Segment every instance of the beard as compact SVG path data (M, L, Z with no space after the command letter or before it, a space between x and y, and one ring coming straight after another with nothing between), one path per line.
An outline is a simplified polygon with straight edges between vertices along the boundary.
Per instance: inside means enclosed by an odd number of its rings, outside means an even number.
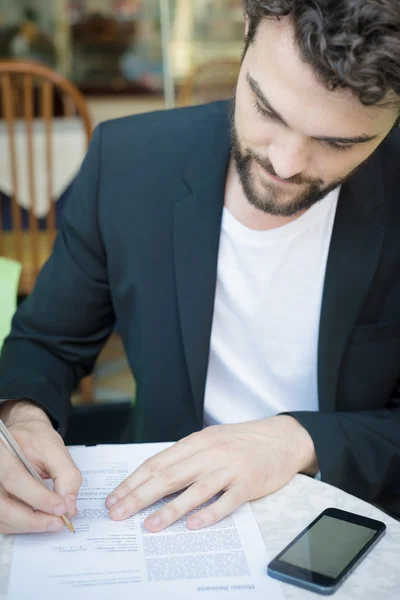
M234 116L235 112L235 101L233 101L230 122L231 152L243 191L248 201L252 206L266 214L283 217L292 217L309 209L315 204L324 198L332 191L347 180L358 170L359 166L343 178L327 183L319 179L308 179L299 174L285 180L280 187L278 183L259 181L258 187L252 168L255 163L261 166L263 170L273 176L278 177L271 162L267 157L263 157L249 149L244 150L241 146ZM307 187L289 200L285 201L281 199L282 193L282 187L286 186L286 181L295 184Z

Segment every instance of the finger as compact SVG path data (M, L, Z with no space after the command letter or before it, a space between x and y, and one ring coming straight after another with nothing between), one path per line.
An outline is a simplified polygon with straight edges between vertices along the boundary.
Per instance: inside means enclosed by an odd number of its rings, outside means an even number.
M82 477L81 473L74 462L68 450L65 446L60 446L54 445L51 452L49 452L44 461L47 470L54 483L54 490L58 495L66 500L68 507L68 515L72 518L76 515L77 511L76 502L79 491L82 481Z
M227 471L223 469L217 469L198 480L185 491L170 502L163 508L147 518L144 522L145 528L152 532L161 531L195 509L208 501L215 496L229 484L229 475Z
M21 463L19 459L12 455L6 448L2 447L0 454L0 480L6 492L21 500L33 508L39 509L43 512L59 516L64 515L67 511L67 507L66 503L60 496L44 487L31 476Z
M157 474L184 459L197 452L196 443L192 440L195 440L195 434L178 442L147 460L111 493L106 500L106 507L110 509L134 490L138 488L155 476Z
M187 521L187 527L190 529L198 529L212 525L218 522L233 512L248 500L248 497L246 489L238 486L235 486L228 490L216 501L197 513L189 517Z
M8 527L7 526L0 523L0 534L5 535L10 535L14 533L12 529Z
M164 469L140 486L136 488L131 487L132 484L130 476L126 481L126 489L131 491L110 509L110 517L114 520L126 519L144 508L149 506L165 496L181 490L196 481L208 468L209 460L207 459L208 453L205 451L199 452Z
M24 505L17 501L10 498L4 494L0 494L0 533L8 534L13 533L31 533L51 531L61 531L64 525L62 519L39 511L34 511L31 507Z

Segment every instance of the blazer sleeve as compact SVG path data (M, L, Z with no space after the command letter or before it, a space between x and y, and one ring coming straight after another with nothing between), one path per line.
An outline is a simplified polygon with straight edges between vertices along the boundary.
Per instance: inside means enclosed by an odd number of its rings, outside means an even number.
M25 398L33 400L44 408L53 420L61 435L65 434L70 408L70 396L79 379L91 371L97 356L113 328L115 320L110 295L107 275L106 258L99 228L97 208L100 173L102 126L94 132L89 149L64 210L62 224L55 242L52 255L41 271L32 294L21 304L13 319L11 332L4 344L0 360L0 398L6 399Z
M320 467L322 480L370 502L391 504L394 512L400 515L400 398L397 394L391 399L386 408L382 409L354 412L335 412L329 413L295 412L291 413L308 431L313 439Z

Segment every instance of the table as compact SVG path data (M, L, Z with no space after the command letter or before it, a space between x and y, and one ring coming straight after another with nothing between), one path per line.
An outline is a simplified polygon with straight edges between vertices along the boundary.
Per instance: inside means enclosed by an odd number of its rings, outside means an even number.
M267 497L251 503L267 549L271 559L281 550L325 508L334 507L358 513L362 515L384 521L387 526L387 532L385 536L332 598L336 600L398 600L400 596L400 571L399 566L400 544L400 523L388 516L369 504L327 484L302 475L297 475L288 486ZM13 537L0 536L0 600L7 600L7 585L12 557ZM315 600L319 597L311 592L286 584L280 583L284 596L286 600Z
M61 196L79 169L86 150L86 138L81 120L77 118L55 118L52 122L52 164L53 197L57 199ZM42 120L35 120L33 126L33 146L36 208L35 213L38 218L43 217L47 214L49 207L47 196L47 178L45 157L46 139L44 124ZM21 206L26 209L30 207L30 200L28 182L28 166L27 137L24 122L16 120L15 129L17 165L18 175L18 201ZM0 186L0 190L9 197L12 193L12 184L8 134L6 125L4 121L0 123Z

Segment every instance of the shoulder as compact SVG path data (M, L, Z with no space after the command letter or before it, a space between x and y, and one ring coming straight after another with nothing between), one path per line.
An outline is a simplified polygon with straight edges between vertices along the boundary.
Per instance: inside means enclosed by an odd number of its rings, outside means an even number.
M396 127L386 138L379 147L379 151L381 156L381 163L382 163L385 175L385 179L389 178L400 182L400 127Z
M400 178L400 128L398 127L390 133L387 137L381 144L378 149L379 161L380 161L384 196L385 200L384 205L385 215L386 213L385 221L386 227L390 230L394 228L394 235L398 240L398 228L400 221L400 205L399 200Z
M227 129L230 102L215 102L205 105L146 113L100 123L93 136L92 147L96 149L92 152L98 156L103 182L112 179L127 182L133 178L137 181L150 172L156 173L158 178L163 177L169 178L173 173L180 172L195 149L203 147L202 153L208 147L207 143L199 144L200 139L211 140L222 127Z
M139 140L141 144L154 143L168 144L171 139L190 138L195 130L201 128L204 123L210 123L214 120L220 118L227 110L228 102L216 102L208 104L146 113L107 121L101 124L103 142L110 143L114 141L132 146Z

